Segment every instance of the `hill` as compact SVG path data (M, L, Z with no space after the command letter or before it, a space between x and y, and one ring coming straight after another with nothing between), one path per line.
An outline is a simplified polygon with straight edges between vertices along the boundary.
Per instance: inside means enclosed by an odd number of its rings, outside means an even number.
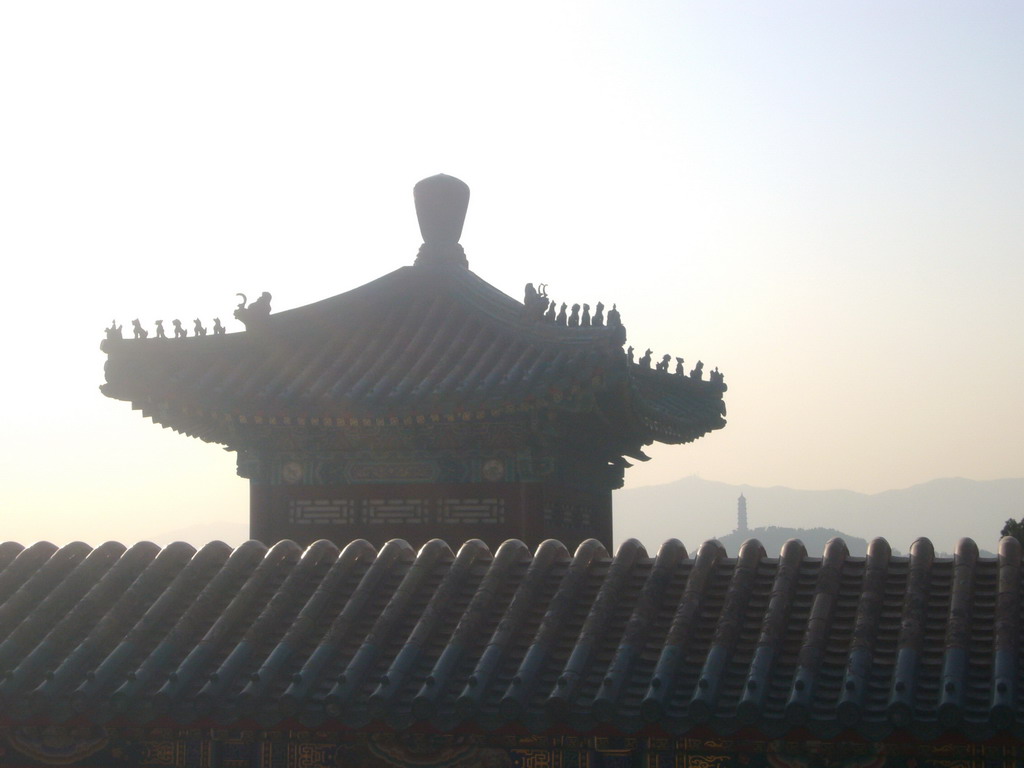
M774 526L798 529L832 528L846 532L843 539L884 537L896 549L905 552L916 537L929 537L938 551L952 551L960 537L970 536L985 550L995 551L1001 528L1007 519L1024 517L1024 478L978 481L956 478L940 479L903 489L868 495L847 490L809 491L779 487L763 488L714 482L692 476L670 483L615 492L615 542L631 537L639 538L649 549L668 538L680 538L691 551L707 538L724 538L736 528L736 500L741 493L747 497L749 522L752 527ZM820 550L807 544L809 553L820 554ZM779 551L766 546L772 556ZM731 555L736 548L727 547Z
M842 538L846 544L850 554L854 556L862 556L866 554L868 542L864 539L846 534L836 529L828 528L799 529L775 526L764 526L742 532L736 531L717 538L729 555L734 556L738 553L740 547L747 539L757 539L763 546L769 557L774 557L778 555L786 541L790 539L799 539L804 545L809 556L816 557L821 556L828 541L833 538Z

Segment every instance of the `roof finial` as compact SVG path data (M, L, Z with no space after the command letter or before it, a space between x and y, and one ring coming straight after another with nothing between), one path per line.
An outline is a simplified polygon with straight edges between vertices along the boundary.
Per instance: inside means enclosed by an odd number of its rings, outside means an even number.
M415 185L413 192L420 230L424 240L416 259L416 265L449 263L469 267L463 248L459 243L468 205L470 191L468 186L456 177L440 174L422 180Z

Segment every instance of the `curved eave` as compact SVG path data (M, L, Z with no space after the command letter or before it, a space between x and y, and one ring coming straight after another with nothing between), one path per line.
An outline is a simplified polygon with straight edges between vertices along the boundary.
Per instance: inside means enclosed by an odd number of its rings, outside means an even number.
M727 388L724 383L695 379L688 376L657 371L630 364L628 372L630 409L637 432L644 436L644 443L659 442L669 444L681 444L691 442L712 431L723 428L726 424L723 394Z
M566 391L552 390L548 397L515 403L498 403L425 408L404 413L364 414L298 409L253 408L242 411L235 409L222 410L164 400L133 400L113 394L106 384L99 388L106 396L131 402L132 407L157 424L185 435L235 448L239 429L261 429L270 430L293 427L332 430L340 430L370 427L412 427L435 424L468 423L489 420L513 419L536 413L586 413L592 410L593 397L581 387L572 387Z

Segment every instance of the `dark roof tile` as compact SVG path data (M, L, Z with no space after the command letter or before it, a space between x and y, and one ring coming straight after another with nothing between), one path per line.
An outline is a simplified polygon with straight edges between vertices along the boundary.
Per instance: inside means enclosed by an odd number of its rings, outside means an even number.
M426 725L444 729L505 727L633 730L650 726L681 734L700 724L724 734L746 727L770 737L801 731L824 739L851 728L872 739L900 731L922 739L959 731L975 739L1024 731L1020 677L1021 547L1004 538L997 558L981 558L973 542L960 542L952 559L936 559L930 542L916 541L909 557L894 556L883 540L872 541L866 558L850 557L841 541L830 542L821 558L809 557L800 542L791 542L773 559L753 540L731 559L716 542L707 542L691 559L678 541L667 542L653 558L635 541L626 542L613 557L592 540L571 556L559 542L547 541L532 554L519 542L506 542L494 555L479 541L466 542L456 555L438 539L415 552L401 540L388 543L379 553L360 540L342 550L320 541L303 552L289 541L268 549L254 541L233 550L218 542L203 548L72 544L65 547L0 545L0 594L3 725L68 721L279 725L295 721L331 727Z

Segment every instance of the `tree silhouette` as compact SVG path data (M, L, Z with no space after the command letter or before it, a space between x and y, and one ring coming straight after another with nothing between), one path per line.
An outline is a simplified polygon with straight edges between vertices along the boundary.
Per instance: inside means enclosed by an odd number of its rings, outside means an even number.
M1020 521L1016 521L1011 518L1007 520L1001 531L1001 536L1011 536L1015 538L1024 546L1024 517Z

